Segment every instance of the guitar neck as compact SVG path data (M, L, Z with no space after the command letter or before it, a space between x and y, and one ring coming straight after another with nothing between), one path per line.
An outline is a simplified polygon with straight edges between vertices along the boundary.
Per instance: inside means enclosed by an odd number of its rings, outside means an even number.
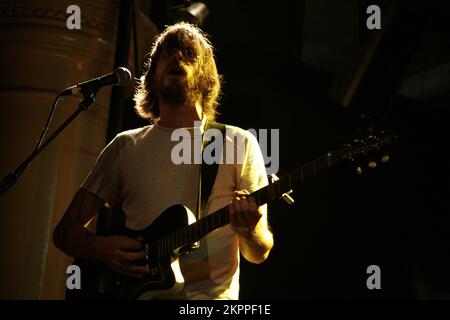
M348 154L343 150L339 150L334 152L325 154L306 164L301 167L294 170L282 177L278 180L252 193L251 196L255 199L258 206L260 206L275 200L281 198L283 194L288 192L294 189L294 187L304 182L305 180L316 176L327 169L343 161Z
M312 161L282 177L278 180L254 192L250 195L254 198L258 206L260 206L280 198L285 193L293 189L293 187L329 168L344 160L347 155L342 149L331 153L326 154ZM194 223L189 225L169 234L157 241L158 252L158 256L162 256L170 254L176 249L198 241L209 233L228 224L230 221L228 210L228 206L198 220Z
M178 248L197 242L207 234L215 230L228 224L229 220L228 206L227 206L211 214L202 218L195 222L167 235L160 239L154 244L157 249L157 256L160 257L172 254L172 252Z

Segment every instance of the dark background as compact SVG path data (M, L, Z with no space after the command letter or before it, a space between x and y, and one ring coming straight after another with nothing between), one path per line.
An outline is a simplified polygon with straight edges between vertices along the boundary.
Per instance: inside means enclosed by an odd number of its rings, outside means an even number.
M215 47L219 72L224 76L223 97L218 121L246 128L276 128L280 130L280 176L301 165L358 137L386 128L394 130L399 138L387 165L380 165L374 170L366 170L368 161L362 161L364 175L357 175L354 166L340 166L303 183L294 193L296 203L290 207L282 201L271 204L269 219L275 238L275 246L268 260L262 265L252 265L241 259L241 299L358 298L450 298L450 258L449 208L450 162L447 157L450 84L450 7L446 1L401 2L397 1L317 0L247 1L229 0L224 1L204 1L211 12L203 28L209 34ZM362 58L372 46L374 53L349 105L345 107L333 88L349 88L346 79L354 79L351 71L361 67ZM371 4L379 4L383 20L392 9L394 13L392 20L382 22L383 35L378 45L374 45L375 31L366 28L366 7ZM155 0L146 4L148 16L161 28L170 21L169 9L176 1ZM367 267L373 263L381 268L381 290L367 290ZM124 115L123 129L142 125L130 108Z

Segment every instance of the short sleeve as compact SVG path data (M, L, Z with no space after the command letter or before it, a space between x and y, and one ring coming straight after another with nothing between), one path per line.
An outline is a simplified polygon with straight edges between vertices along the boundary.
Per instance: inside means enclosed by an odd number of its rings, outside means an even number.
M121 157L123 145L122 147L117 135L102 151L98 157L95 165L82 184L81 187L92 193L112 206L120 202L122 191Z
M244 159L243 163L237 165L238 170L237 183L237 190L247 190L250 194L268 185L268 179L263 156L258 142L255 136L246 130L245 135L245 154L243 158Z
M263 156L258 142L255 136L246 130L245 137L245 154L243 163L237 165L237 190L241 191L245 190L252 193L268 185L268 179ZM266 203L259 208L263 215L262 222L265 227L268 227L267 215L268 207Z

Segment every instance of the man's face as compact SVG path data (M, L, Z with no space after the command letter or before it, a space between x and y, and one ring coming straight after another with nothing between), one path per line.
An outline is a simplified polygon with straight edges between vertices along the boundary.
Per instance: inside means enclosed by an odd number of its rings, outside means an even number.
M197 41L194 40L185 42L181 45L176 43L168 43L162 50L156 64L155 74L152 79L152 86L155 91L157 97L171 103L178 103L195 102L190 99L196 100L198 94L196 89L197 73L201 49Z

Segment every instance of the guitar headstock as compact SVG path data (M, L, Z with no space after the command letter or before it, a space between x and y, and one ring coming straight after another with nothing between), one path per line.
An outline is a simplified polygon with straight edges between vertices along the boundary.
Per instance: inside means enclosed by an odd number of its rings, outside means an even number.
M394 131L386 130L376 134L372 134L364 138L355 140L351 143L346 145L344 149L340 150L342 159L358 164L356 169L357 173L361 174L363 170L363 166L362 163L366 163L368 169L372 169L376 168L380 162L381 164L389 162L392 149L398 138Z

